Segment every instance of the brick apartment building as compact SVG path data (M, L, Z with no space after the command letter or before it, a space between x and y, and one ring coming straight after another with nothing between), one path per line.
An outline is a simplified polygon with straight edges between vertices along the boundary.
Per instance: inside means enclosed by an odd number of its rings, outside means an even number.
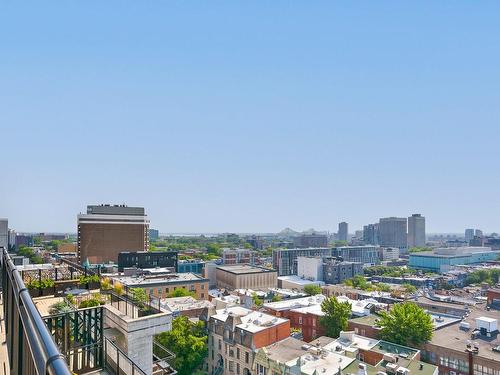
M215 314L208 318L208 373L244 375L254 374L253 368L255 355L258 349L289 337L290 333L290 324L288 320L238 306L234 306L221 310L217 310Z

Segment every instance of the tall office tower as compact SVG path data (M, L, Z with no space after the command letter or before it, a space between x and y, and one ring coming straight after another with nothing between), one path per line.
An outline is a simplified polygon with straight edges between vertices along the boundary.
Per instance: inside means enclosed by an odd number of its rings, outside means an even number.
M80 263L89 262L95 264L107 262L117 262L119 253L125 251L147 251L149 247L149 221L143 207L130 207L123 205L89 205L87 208L87 214L80 214L77 216L78 224L78 258Z
M469 242L471 240L474 238L474 229L465 229L465 241Z
M477 237L483 237L483 231L479 229L476 229L475 232L474 236Z
M363 241L365 245L378 245L379 243L379 225L380 224L377 223L373 224L369 224L364 226L363 229Z
M408 218L408 248L417 247L424 247L426 242L425 227L425 218L419 214L414 214Z
M342 222L338 224L338 230L337 239L341 241L347 241L348 239L348 223L346 222Z
M9 236L8 223L8 219L4 218L0 218L0 247L4 247L7 251L9 247Z
M386 247L397 247L404 253L407 248L407 218L387 217L389 218L381 218L379 221L379 245Z
M294 246L298 248L326 247L328 244L328 236L324 234L318 234L312 233L314 234L303 234L299 236L294 238Z

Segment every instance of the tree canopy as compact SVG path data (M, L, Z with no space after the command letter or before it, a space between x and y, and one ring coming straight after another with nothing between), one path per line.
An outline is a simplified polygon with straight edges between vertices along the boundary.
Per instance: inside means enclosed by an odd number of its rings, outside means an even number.
M321 294L322 292L322 290L320 286L316 284L309 284L304 286L304 292L309 295L314 295Z
M194 292L191 292L184 288L178 288L168 294L167 296L168 298L179 297L184 297L189 296L194 297L196 296Z
M337 338L342 330L347 329L348 324L348 320L351 315L351 305L347 302L339 302L335 296L327 298L321 303L321 308L325 315L320 318L320 325L325 328L326 335L330 337Z
M431 339L433 332L433 325L431 316L420 307L414 303L410 302L395 304L389 312L384 311L380 313L380 318L375 325L381 328L380 337L383 339L397 344L409 346L417 346Z
M161 333L157 336L160 344L172 351L176 356L172 364L177 371L179 375L192 375L202 365L204 360L208 353L207 338L203 328L203 322L192 323L186 316L179 316L173 320L171 331Z

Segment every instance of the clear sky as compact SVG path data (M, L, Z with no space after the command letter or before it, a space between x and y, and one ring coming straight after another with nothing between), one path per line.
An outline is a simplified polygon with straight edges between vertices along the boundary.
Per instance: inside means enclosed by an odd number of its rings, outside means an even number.
M227 1L7 1L0 3L0 148L2 164L0 179L0 217L9 217L10 226L20 231L76 231L76 215L89 204L122 203L147 207L152 226L166 232L278 231L287 226L300 230L311 228L334 231L339 221L349 221L351 232L384 216L406 216L417 211L427 217L428 232L462 232L465 226L500 232L500 2L496 1Z

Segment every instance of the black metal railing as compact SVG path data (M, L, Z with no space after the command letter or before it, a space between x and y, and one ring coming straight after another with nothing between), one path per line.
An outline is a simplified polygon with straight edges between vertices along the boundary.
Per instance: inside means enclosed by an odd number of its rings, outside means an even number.
M2 276L2 292L6 340L10 366L12 374L63 375L71 375L64 357L59 350L33 302L20 274L13 263L11 258L6 249L2 247L0 259Z
M134 361L133 361L116 345L112 341L105 337L104 340L104 368L111 373L117 375L146 375L144 371L137 366Z

